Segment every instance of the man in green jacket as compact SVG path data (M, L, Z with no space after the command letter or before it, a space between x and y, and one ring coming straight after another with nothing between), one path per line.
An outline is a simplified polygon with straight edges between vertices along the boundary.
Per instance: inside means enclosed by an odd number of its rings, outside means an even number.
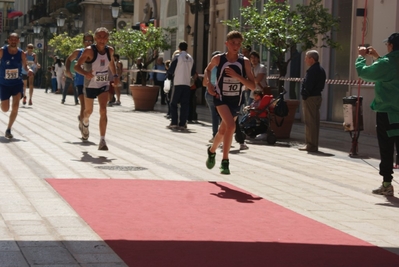
M359 77L366 81L375 82L375 97L370 106L376 113L376 128L381 160L379 173L383 178L383 182L380 187L372 191L372 193L382 195L393 196L394 190L391 184L393 177L393 159L395 139L398 139L399 133L399 33L394 33L385 41L388 53L384 56L380 57L376 50L371 47L359 47L359 56L356 61L356 69ZM370 65L366 65L366 56L371 56L375 61Z

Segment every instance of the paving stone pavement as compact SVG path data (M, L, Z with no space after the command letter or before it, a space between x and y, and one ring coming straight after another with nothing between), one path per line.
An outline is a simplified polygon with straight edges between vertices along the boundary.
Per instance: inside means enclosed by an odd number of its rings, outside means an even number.
M320 153L300 152L297 148L303 145L304 125L298 122L294 124L290 140L279 140L274 147L259 141L248 141L249 150L240 151L237 143L233 144L230 161L232 175L220 175L217 167L210 171L205 167L206 151L211 134L211 129L207 107L198 106L199 123L188 125L188 132L173 132L164 127L170 123L165 117L166 106L156 105L155 111L145 112L134 111L133 101L129 95L121 95L122 106L108 107L108 127L106 137L109 151L98 151L98 106L96 102L90 122L90 141L83 143L80 139L77 117L80 106L74 106L73 96L67 96L65 105L61 105L61 95L45 94L43 89L35 89L32 106L21 106L18 117L12 130L15 138L11 141L1 136L0 187L0 266L126 266L123 262L53 189L44 179L49 178L147 179L160 180L211 181L224 181L320 222L393 252L399 255L399 204L398 193L389 198L373 195L369 191L380 185L381 179L378 173L378 145L374 136L359 135L359 158L347 157L352 143L349 134L338 128L323 126L320 132ZM9 114L0 113L0 131L5 131ZM394 179L394 185L399 189L398 183ZM218 152L217 161L222 160Z

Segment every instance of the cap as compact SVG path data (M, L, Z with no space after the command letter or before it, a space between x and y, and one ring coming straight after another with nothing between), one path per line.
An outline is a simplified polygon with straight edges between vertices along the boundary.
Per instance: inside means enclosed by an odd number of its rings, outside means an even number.
M394 45L395 46L399 46L399 33L394 33L392 34L386 39L382 41L386 43L387 42Z

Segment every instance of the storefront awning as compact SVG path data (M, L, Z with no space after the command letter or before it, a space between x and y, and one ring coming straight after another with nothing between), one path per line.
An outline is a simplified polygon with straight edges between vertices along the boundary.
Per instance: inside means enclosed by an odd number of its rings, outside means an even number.
M12 18L23 16L23 12L19 11L12 11L8 13L7 18L10 19L14 19Z

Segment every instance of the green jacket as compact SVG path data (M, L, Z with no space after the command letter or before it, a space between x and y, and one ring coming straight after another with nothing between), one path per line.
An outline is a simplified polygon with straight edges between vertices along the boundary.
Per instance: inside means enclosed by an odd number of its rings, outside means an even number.
M376 112L383 112L388 114L388 117L391 124L395 123L399 123L399 50L395 50L382 57L378 58L373 64L367 66L365 57L358 57L355 65L359 77L366 81L375 83L375 97L369 107ZM395 133L388 133L390 136L395 135L399 135L399 130L395 130Z

